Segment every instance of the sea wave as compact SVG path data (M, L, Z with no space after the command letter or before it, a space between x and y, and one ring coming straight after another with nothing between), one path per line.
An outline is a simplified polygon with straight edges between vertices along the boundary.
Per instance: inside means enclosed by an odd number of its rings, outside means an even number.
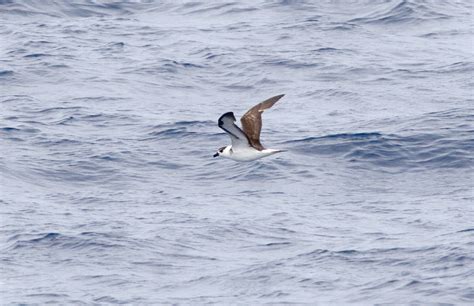
M362 167L366 164L386 168L399 168L403 170L439 169L444 168L464 168L468 169L472 167L474 160L472 153L474 149L474 125L465 123L474 121L474 117L463 110L456 110L429 113L421 117L404 122L396 121L398 134L377 132L349 133L336 134L317 137L309 137L285 142L295 153L307 155L320 155L333 156Z
M398 24L415 24L427 21L440 20L453 18L460 14L464 13L469 4L464 4L460 1L422 1L402 0L400 1L387 1L386 6L369 13L363 17L354 18L348 22L356 23L379 24L383 25Z
M9 238L10 245L3 251L11 252L37 249L46 249L50 251L57 250L55 251L64 250L74 250L105 251L109 248L125 248L124 244L119 242L111 243L111 236L106 234L97 234L85 232L77 236L70 236L54 232L39 234L34 238L29 237L27 240L25 236L34 236L32 235L23 235L19 234Z

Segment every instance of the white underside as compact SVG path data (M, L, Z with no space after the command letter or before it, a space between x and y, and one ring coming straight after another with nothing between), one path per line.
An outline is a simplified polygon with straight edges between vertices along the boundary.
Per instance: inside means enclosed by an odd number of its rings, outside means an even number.
M269 149L265 149L261 151L257 150L252 147L247 147L249 148L240 148L237 150L228 151L228 154L222 154L221 156L237 161L251 161L259 159L279 152L283 152L281 150Z

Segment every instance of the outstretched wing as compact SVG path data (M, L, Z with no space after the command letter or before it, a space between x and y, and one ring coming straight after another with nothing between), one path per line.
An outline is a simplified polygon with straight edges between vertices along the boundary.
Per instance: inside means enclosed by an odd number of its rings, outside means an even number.
M281 94L268 99L256 105L249 110L242 116L241 121L244 133L246 134L251 145L258 150L263 150L264 148L260 141L260 136L262 124L262 119L261 115L263 111L270 108L280 99L285 95Z
M237 120L236 119L233 112L229 112L222 115L218 120L218 126L222 129L229 134L232 143L232 147L235 148L249 147L250 145L249 141L247 137L243 131L237 126L233 123Z

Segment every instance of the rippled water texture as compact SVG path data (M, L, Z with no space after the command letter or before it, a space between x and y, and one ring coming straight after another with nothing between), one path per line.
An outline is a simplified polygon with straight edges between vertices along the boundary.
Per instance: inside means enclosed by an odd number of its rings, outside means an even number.
M1 246L0 295L2 304L31 303L130 303L137 304L182 303L187 304L340 303L474 303L474 241L473 178L474 142L472 1L342 1L133 1L0 1L0 95ZM255 103L283 92L286 96L264 115L262 138L265 146L288 151L248 164L212 157L216 149L229 143L229 138L217 126L217 117L230 110L239 116Z

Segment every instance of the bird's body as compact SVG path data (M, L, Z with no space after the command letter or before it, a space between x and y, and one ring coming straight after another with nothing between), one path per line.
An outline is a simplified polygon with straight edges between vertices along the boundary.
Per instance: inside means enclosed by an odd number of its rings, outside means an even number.
M281 152L283 151L281 150L269 149L265 149L260 151L255 149L252 147L235 150L232 149L232 145L229 145L224 148L223 152L219 154L220 156L232 159L236 161L245 162L252 161L271 155Z
M229 134L229 135L233 144L220 148L214 156L214 157L221 156L237 161L251 161L275 154L283 151L284 150L268 149L264 148L260 141L260 135L262 124L261 115L265 109L271 108L283 95L278 95L262 102L256 105L246 112L241 119L243 130L234 124L236 120L234 114L231 112L226 113L221 116L218 121L218 126Z

